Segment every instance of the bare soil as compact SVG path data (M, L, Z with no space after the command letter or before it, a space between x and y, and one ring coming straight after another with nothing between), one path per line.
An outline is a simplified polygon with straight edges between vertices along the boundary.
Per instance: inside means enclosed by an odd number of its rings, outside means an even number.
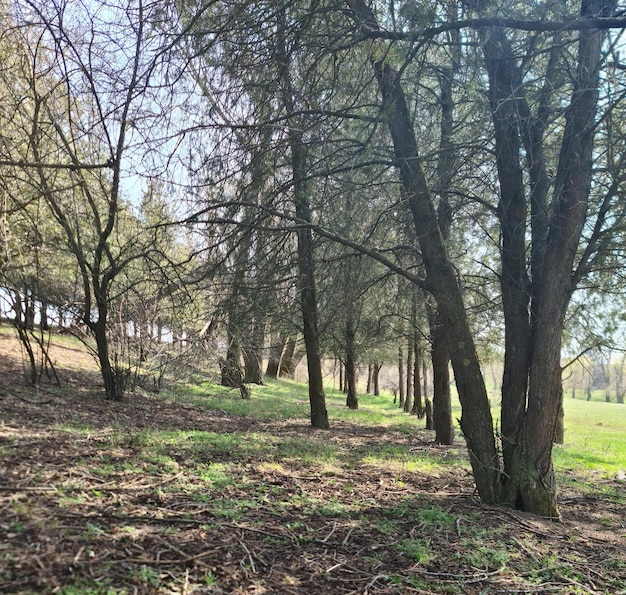
M198 407L170 403L154 395L134 394L124 403L105 402L93 360L79 349L55 348L54 355L63 385L62 392L35 389L24 382L21 352L15 340L3 332L0 336L0 593L189 593L278 594L527 593L626 593L626 530L624 512L625 485L618 480L598 482L597 491L589 493L589 478L570 478L561 495L562 522L553 522L515 511L482 505L476 498L470 476L457 466L441 467L433 474L367 463L367 450L391 443L420 456L454 457L456 450L432 446L430 434L416 430L414 435L335 422L330 432L313 431L306 421L263 422ZM337 446L346 459L320 468L297 457L237 456L240 482L206 483L190 470L201 459L209 468L234 462L228 451L197 450L193 460L175 445L164 463L145 457L144 430L199 431L266 437L275 441L303 439ZM233 508L218 514L220 501Z

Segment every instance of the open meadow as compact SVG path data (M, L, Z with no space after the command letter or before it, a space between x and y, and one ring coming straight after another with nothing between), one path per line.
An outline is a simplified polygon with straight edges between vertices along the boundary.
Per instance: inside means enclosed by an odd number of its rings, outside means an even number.
M435 446L422 421L398 411L389 393L378 397L361 394L359 411L347 410L344 396L329 387L327 397L331 431L310 429L305 385L281 380L251 388L252 399L242 402L238 393L205 381L156 394L137 392L122 403L104 402L96 368L77 343L63 336L52 351L63 386L37 391L23 382L22 353L8 329L0 333L0 592L96 595L149 593L330 594L626 593L626 406L609 403L566 399L566 443L555 450L563 522L553 522L516 511L482 505L476 497L461 435L453 447Z

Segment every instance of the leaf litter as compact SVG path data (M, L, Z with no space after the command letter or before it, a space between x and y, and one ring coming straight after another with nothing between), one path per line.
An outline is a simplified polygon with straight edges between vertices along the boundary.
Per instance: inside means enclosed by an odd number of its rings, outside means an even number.
M230 415L218 410L171 403L151 394L132 394L124 404L103 401L92 366L73 370L61 393L41 395L22 381L21 367L0 338L0 593L122 594L181 593L283 594L522 593L626 593L626 529L623 511L626 488L618 479L590 494L572 479L559 497L564 522L556 523L516 511L482 505L476 497L461 447L434 447L431 433L416 428L413 434L334 421L330 431L311 430L306 420L264 421ZM433 458L448 462L431 468L410 463ZM385 456L391 444L404 463ZM159 431L174 437L165 441Z

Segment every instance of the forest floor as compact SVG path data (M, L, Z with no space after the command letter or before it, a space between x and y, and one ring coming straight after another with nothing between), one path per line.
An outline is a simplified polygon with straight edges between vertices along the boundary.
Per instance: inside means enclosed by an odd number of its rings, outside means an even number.
M80 349L56 348L54 355L63 384L62 392L36 391L23 381L22 357L15 339L0 335L0 593L112 594L117 593L347 594L436 593L626 593L626 485L618 478L569 477L560 493L561 523L482 504L476 498L461 448L435 447L430 434L417 429L412 434L336 421L330 431L313 431L306 420L262 421L197 406L169 402L155 395L133 394L123 403L104 402L95 367ZM370 453L383 453L392 446L405 452L412 464L382 463Z

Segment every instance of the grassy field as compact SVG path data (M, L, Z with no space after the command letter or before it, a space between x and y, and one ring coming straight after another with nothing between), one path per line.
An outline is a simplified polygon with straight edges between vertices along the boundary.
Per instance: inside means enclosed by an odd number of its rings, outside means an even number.
M605 402L598 399L589 401L566 398L564 402L565 412L565 443L554 447L554 455L557 472L567 475L571 471L593 471L594 477L600 476L610 477L621 471L626 473L626 405ZM309 413L307 389L305 385L287 380L269 380L265 386L251 386L252 398L248 401L235 398L234 391L209 383L192 386L169 397L182 402L189 401L204 407L220 409L235 414L263 419L308 419ZM384 392L378 397L366 394L359 395L359 411L348 410L345 405L345 395L329 387L327 391L327 406L331 420L348 421L359 424L380 426L410 434L423 425L423 421L407 415L398 409L391 394ZM458 419L462 412L456 397L453 401L453 418ZM494 407L493 413L496 424L499 414L498 407ZM462 446L460 431L457 427L457 435ZM492 400L497 403L497 395L492 394Z

